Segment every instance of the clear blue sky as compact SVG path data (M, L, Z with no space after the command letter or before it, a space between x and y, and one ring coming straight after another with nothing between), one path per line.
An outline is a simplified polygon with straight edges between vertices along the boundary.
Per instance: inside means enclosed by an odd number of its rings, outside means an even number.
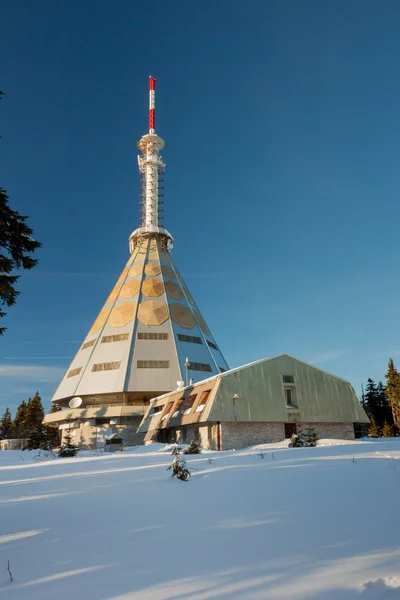
M359 393L361 380L383 378L389 356L400 362L398 298L400 131L399 108L400 3L389 0L301 0L138 1L126 0L12 0L1 5L0 86L6 94L0 105L0 182L8 191L13 207L28 215L36 236L43 244L38 268L22 275L18 303L1 322L9 329L0 340L0 412L40 390L45 406L128 258L128 236L138 224L139 179L135 143L147 128L147 75L157 76L157 130L165 140L165 224L175 237L175 259L231 367L285 351L350 380Z

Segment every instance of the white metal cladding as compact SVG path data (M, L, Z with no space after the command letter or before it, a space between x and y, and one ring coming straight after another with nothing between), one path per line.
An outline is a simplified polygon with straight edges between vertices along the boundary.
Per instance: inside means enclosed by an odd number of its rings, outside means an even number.
M205 335L196 319L197 307L191 304L185 294L186 287L168 252L160 252L154 249L154 240L150 236L142 253L134 251L118 281L122 284L136 280L140 286L138 293L131 297L122 297L117 293L111 302L104 303L102 310L108 315L101 327L95 333L89 332L79 347L77 353L53 397L53 401L69 398L73 396L122 392L147 392L162 393L176 388L178 381L186 381L185 358L195 363L209 364L212 372L188 370L188 378L196 382L219 373L221 368L229 369L221 353L208 345L207 339L219 347L211 335ZM165 305L168 310L168 319L158 326L149 326L141 322L137 317L137 306L135 309L135 317L122 327L115 327L110 322L111 310L125 303L136 305L152 299ZM183 298L179 301L169 296L165 290L160 295L153 298L142 294L141 285L151 277L145 273L148 264L158 266L161 272L152 278L162 281L163 287L167 281L172 281L182 290ZM193 327L188 329L180 326L169 316L170 305L177 303L185 307L193 316L195 323ZM166 369L137 369L137 362L147 360L169 361L170 367ZM168 333L168 339L146 340L137 338L139 333ZM101 371L93 371L93 366L102 363L120 363L119 368ZM182 341L178 339L178 334L201 339L201 344ZM128 339L119 341L101 342L102 338L127 335ZM171 279L162 272L163 266L169 267L175 276ZM140 265L139 274L132 277L129 273L132 266L135 274L136 265ZM67 377L70 370L82 368L78 375Z

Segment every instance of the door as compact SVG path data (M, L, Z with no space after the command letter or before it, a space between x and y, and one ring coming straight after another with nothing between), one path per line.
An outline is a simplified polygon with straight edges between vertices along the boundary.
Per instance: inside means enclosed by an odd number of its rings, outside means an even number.
M292 435L296 433L296 424L294 423L286 423L284 424L285 434L285 439L289 439L293 436Z

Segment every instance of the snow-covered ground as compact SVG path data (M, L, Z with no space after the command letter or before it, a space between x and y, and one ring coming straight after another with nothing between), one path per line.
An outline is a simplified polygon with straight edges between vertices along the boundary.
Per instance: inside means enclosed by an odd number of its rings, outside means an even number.
M319 448L289 449L283 444L262 446L238 452L210 453L186 458L193 475L189 483L172 479L167 469L172 459L161 445L136 449L123 454L98 456L87 451L78 458L43 461L34 458L38 452L0 451L0 597L9 600L57 599L180 600L239 599L252 600L312 598L322 600L400 598L400 438L377 442L347 442L324 440ZM10 582L7 566L9 560L14 581Z

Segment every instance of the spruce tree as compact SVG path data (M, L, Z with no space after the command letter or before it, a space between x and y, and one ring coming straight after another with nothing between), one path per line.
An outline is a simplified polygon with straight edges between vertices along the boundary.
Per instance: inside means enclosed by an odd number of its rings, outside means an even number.
M26 412L26 434L28 439L27 444L27 449L38 449L46 447L46 435L45 426L43 425L44 411L39 393L40 392L36 392L35 396L29 401Z
M371 424L368 428L368 433L369 437L377 438L382 436L381 435L380 430L378 426L373 418L371 418Z
M379 406L379 402L376 384L371 378L369 378L366 385L365 394L365 409L371 419L378 421Z
M20 277L14 274L16 269L31 269L37 264L37 260L30 257L37 249L41 247L41 244L33 239L33 231L27 224L27 217L14 210L10 207L6 190L0 187L0 318L4 317L6 313L2 310L2 306L10 306L14 305L20 292L14 287ZM5 328L0 326L0 335L4 334ZM0 101L3 94L0 90Z
M388 397L392 412L393 420L394 423L397 428L400 428L400 376L397 370L394 365L393 360L390 358L388 365L388 370L385 377L387 382L386 389L386 393Z
M392 426L387 423L387 421L385 421L382 430L382 437L386 438L391 437L392 437L393 433L392 430Z
M16 415L13 422L12 432L14 438L25 439L26 435L26 427L27 429L26 423L27 403L23 400L17 408Z
M0 421L0 439L8 439L12 437L12 433L13 429L12 424L12 419L10 411L8 407L7 407Z
M377 386L378 408L378 423L382 428L386 421L389 425L393 425L393 417L392 412L386 390L386 389L380 380Z

